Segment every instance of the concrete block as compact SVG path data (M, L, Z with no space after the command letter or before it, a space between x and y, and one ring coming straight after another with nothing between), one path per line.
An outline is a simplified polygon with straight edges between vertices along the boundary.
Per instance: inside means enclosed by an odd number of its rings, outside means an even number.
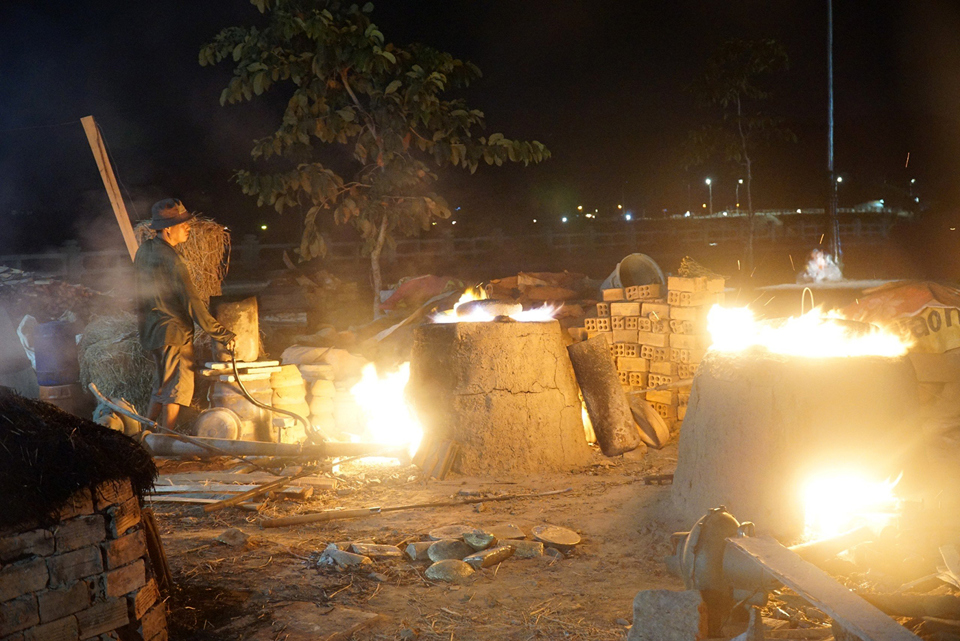
M52 622L66 617L90 606L91 602L89 591L87 585L84 581L78 581L70 585L59 589L46 590L38 594L38 600L40 620L45 623Z
M706 349L690 349L670 348L670 354L669 359L674 362L687 364L692 363L698 363L703 360L706 353Z
M606 289L602 290L602 299L607 302L614 301L622 301L626 299L625 291L621 288L617 289Z
M628 376L628 384L632 387L636 387L643 388L647 387L648 374L644 372L630 371L632 372L627 372Z
M160 600L160 593L156 581L151 578L146 584L135 593L127 596L128 612L130 619L134 621L140 620L149 609Z
M635 344L642 341L638 341L638 332L635 330L618 329L612 331L612 338L614 343L631 343Z
M36 596L32 595L26 595L4 602L0 608L0 638L39 624L39 615Z
M691 321L697 323L702 323L705 327L707 316L709 312L709 307L694 307L686 306L684 307L674 306L670 308L670 319L674 319L684 321Z
M0 603L4 602L41 589L47 586L49 576L45 559L40 557L34 557L5 565L0 571Z
M661 417L665 419L676 419L678 407L672 404L657 403L653 403L654 408Z
M647 392L646 399L649 402L676 406L678 403L678 395L676 391L667 389L669 390L659 390Z
M47 556L53 554L55 550L55 543L53 535L48 529L35 529L24 532L11 533L0 537L0 563L6 563L21 558L34 555L41 556Z
M648 385L651 387L656 387L662 385L673 383L677 380L677 376L666 375L662 375L650 373L648 376Z
M624 319L625 329L635 330L639 329L638 322L641 318L638 316L625 316Z
M713 293L722 292L725 286L725 280L721 278L709 278L704 276L698 277L683 277L669 276L667 286L669 291L686 292L711 292Z
M95 505L97 511L102 511L112 506L121 504L133 497L133 491L129 479L105 482L95 487L93 492Z
M636 286L631 286L624 288L625 297L627 301L639 300L639 288Z
M135 496L131 496L130 498L120 503L113 505L106 509L107 521L107 529L108 535L112 538L118 538L124 534L131 528L141 522L139 500Z
M676 292L672 291L668 292L667 303L672 306L688 307L693 306L697 307L702 306L711 306L715 304L722 304L724 301L724 294L704 291L700 292Z
M622 330L626 329L625 325L626 325L624 316L611 316L611 327L613 331Z
M598 302L596 306L597 316L600 317L607 317L611 315L610 311L611 309L610 303L606 302Z
M126 625L129 621L126 601L122 599L108 599L74 615L78 621L81 639L86 639L93 636L115 630Z
M670 309L669 304L657 302L643 302L641 308L641 315L653 320L670 319Z
M633 624L627 636L627 641L701 641L707 638L707 607L698 591L645 590L638 593L633 602Z
M104 517L99 514L91 514L77 517L61 522L54 532L56 544L56 552L59 554L90 545L98 544L106 538L106 533Z
M72 495L65 505L60 508L58 512L58 516L60 520L64 520L83 515L94 514L94 506L92 493L89 488L85 488Z
M699 363L680 363L676 364L679 378L682 379L689 379L694 377L699 366Z
M23 637L24 641L74 641L80 638L78 624L75 616L66 616L61 619L42 624L29 629L25 632Z
M677 407L677 419L681 421L685 418L685 415L687 410L687 406L686 405L682 405Z
M49 584L51 588L66 586L80 579L102 572L103 568L100 550L99 546L89 546L63 554L49 557L45 560L49 571Z
M705 350L711 342L709 338L705 336L694 334L671 334L669 341L670 347L691 350Z
M119 597L135 591L144 586L146 582L144 561L139 559L132 564L113 570L107 572L107 593L108 597Z
M641 312L641 304L638 302L616 302L610 304L610 310L611 316L639 316Z
M626 288L625 292L627 300L640 300L657 298L661 296L661 286L658 284L648 284L650 285L633 286L635 287Z
M647 345L657 347L667 347L669 344L669 338L670 334L665 334L649 332L638 332L638 337L636 341L642 345Z
M612 330L611 321L612 320L608 317L604 318L596 318L596 325L597 331L604 332L609 332Z
M666 361L668 362L652 363L651 362L649 370L651 374L657 374L663 376L679 376L679 366L677 363ZM680 378L684 378L681 375Z
M598 331L597 326L597 318L584 318L584 329L588 332L594 332Z
M646 372L649 368L649 363L646 359L635 357L620 356L617 361L617 366L618 370L628 372Z
M623 356L630 357L639 357L639 350L640 348L639 344L633 343L623 343Z

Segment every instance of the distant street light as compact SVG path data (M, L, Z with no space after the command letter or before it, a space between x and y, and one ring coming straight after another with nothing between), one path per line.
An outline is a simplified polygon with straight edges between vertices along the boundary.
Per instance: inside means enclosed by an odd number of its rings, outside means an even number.
M580 211L584 210L582 205L578 205L577 209Z
M712 192L712 179L708 177L705 181L705 183L708 187L709 196L708 199L709 204L708 213L711 217L713 213Z

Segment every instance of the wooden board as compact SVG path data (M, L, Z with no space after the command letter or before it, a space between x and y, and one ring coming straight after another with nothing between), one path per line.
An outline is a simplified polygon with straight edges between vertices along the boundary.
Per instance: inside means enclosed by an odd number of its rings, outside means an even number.
M760 537L727 538L728 543L756 561L780 581L827 614L846 630L863 641L919 641L919 638L878 609L843 586L817 567L802 560L798 555L774 540Z
M219 483L260 484L277 480L282 477L261 473L212 472L190 472L162 475L156 481L157 486L166 485L177 485L197 483ZM312 487L316 490L336 489L337 485L336 479L325 477L312 477L308 476L292 481L290 486Z
M237 362L237 369L240 370L255 368L272 368L280 366L280 361L276 360L262 360L264 361L242 362ZM232 363L221 361L214 361L204 363L205 368L215 370L232 370Z
M238 494L256 489L260 485L246 485L220 484L207 484L167 485L157 485L150 494L156 495L187 494ZM307 486L299 486L297 487L288 487L272 492L292 498L303 499L311 498L313 491L313 487Z

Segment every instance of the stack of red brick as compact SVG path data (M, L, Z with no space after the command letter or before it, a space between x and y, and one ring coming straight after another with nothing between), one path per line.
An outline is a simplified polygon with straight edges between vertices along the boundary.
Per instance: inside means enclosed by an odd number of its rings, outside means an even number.
M0 529L0 641L64 641L78 639L137 641L163 641L167 639L165 606L161 599L148 555L139 502L132 490L130 481L110 482L77 493L60 512L58 523L45 529L29 523L26 527Z

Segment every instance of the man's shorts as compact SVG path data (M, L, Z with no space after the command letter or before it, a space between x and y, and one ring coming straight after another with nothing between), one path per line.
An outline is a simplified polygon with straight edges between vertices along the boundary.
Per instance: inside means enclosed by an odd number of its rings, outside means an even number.
M169 345L151 351L156 367L155 385L152 401L161 404L169 404L174 403L185 406L190 406L194 391L194 356L192 342L184 345Z

